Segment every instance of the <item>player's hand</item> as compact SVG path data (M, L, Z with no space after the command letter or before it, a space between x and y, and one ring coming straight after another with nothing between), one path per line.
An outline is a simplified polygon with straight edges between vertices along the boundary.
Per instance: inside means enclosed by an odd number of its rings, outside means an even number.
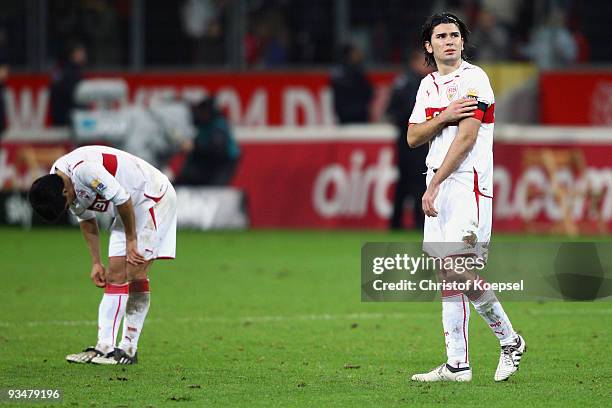
M445 123L454 123L459 121L465 118L474 116L474 112L477 108L478 101L473 98L463 98L454 101L450 103L446 109L440 113L440 119Z
M93 283L98 287L105 287L106 282L105 277L105 266L99 263L95 263L92 267L91 273L90 276L92 280Z
M439 185L435 183L431 182L428 187L422 198L422 208L426 216L435 217L439 214L438 213L434 206L434 202L436 198L439 191Z
M134 265L138 265L142 264L146 262L145 258L138 252L137 239L127 240L126 249L126 260L129 264Z

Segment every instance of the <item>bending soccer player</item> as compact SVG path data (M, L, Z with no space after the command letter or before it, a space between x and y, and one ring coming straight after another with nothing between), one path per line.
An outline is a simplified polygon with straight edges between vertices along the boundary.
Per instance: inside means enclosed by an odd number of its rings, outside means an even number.
M37 179L32 185L29 194L29 200L34 210L43 218L51 222L60 218L68 208L77 218L92 259L91 279L96 286L105 288L99 308L98 319L98 340L96 345L78 353L66 356L67 361L75 363L120 364L133 364L137 362L137 346L150 303L148 272L154 259L175 258L177 213L176 208L176 192L166 176L145 161L120 150L102 146L88 146L79 148L60 158L53 165L50 174ZM95 212L105 212L111 208L115 217L111 227L109 247L109 264L107 269L102 262L99 247L99 233ZM123 331L120 343L115 348L117 332L123 318Z
M407 134L408 144L413 148L429 142L430 148L426 159L427 173L427 189L421 199L425 217L423 250L432 257L465 261L469 257L478 257L485 260L491 235L493 175L494 96L486 73L480 68L465 61L464 48L467 44L469 31L460 19L447 12L429 17L422 29L421 40L427 62L438 70L421 80ZM506 380L517 370L526 347L524 339L515 332L508 317L493 291L489 290L476 290L474 283L483 279L471 271L461 273L452 269L439 271L439 277L448 282L470 282L472 290L464 292L442 291L442 316L448 361L429 372L411 376L414 381L470 381L472 377L468 352L468 325L470 312L469 301L489 325L500 342L501 352L498 366L494 378L496 382Z

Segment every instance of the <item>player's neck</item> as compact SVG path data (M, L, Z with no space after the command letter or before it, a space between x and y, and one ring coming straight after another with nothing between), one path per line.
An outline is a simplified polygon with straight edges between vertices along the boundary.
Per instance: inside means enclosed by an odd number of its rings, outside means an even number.
M438 72L440 76L444 76L449 74L457 70L461 65L463 61L460 57L453 65L447 65L441 62L440 63L436 63L438 70Z

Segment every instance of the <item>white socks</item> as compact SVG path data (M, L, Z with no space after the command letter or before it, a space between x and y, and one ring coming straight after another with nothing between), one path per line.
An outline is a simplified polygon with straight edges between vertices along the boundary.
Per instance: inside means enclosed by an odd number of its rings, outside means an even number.
M116 337L122 319L123 319L128 301L128 283L123 284L107 284L104 290L104 294L99 306L98 325L98 341L95 348L103 353L107 353L113 350L115 345Z
M124 323L123 324L123 332L122 339L118 347L125 351L128 355L132 356L136 353L138 342L148 311L150 302L149 279L134 281L129 284L129 298L127 301L127 305Z
M509 319L493 291L489 289L485 291L475 300L471 301L474 306L476 311L482 316L498 339L499 339L502 346L506 345L513 344L517 335L513 328Z
M476 311L482 316L499 340L502 346L513 344L517 336L508 317L493 291L487 290L481 293L477 299L471 300L463 293L456 291L442 291L442 317L447 355L447 364L454 368L462 368L469 367L468 340L468 329L470 314L469 300L473 304Z
M470 309L468 299L463 293L442 291L442 318L446 345L447 357L447 364L454 368L462 368L469 367L468 346L468 326L470 314Z

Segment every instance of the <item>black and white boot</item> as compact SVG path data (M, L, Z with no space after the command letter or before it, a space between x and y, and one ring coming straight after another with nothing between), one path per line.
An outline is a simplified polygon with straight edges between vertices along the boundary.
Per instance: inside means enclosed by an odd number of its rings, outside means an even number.
M134 356L128 356L127 352L119 348L115 348L112 352L109 353L105 356L94 357L90 362L94 364L107 365L129 365L137 363L137 353L134 354Z
M517 334L517 338L514 344L502 346L498 366L494 377L495 381L505 381L518 370L521 359L527 348L524 338L520 335Z

